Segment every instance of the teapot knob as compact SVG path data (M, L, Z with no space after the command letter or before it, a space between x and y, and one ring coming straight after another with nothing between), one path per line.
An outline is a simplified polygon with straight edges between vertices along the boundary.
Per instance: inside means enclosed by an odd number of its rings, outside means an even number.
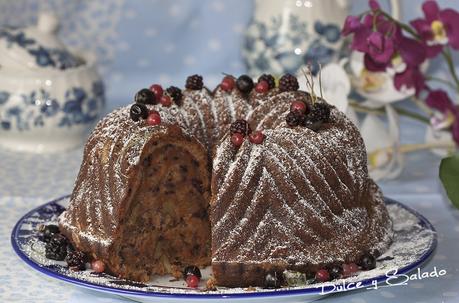
M47 12L45 13L40 13L38 20L37 25L38 30L42 32L51 34L56 33L59 27L59 21L56 15L52 13Z

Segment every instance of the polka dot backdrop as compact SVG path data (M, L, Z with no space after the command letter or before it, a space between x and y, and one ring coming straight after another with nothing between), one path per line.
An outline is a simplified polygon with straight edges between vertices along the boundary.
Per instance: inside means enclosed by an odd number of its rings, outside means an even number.
M76 47L91 50L97 54L100 68L108 88L108 110L116 105L130 102L135 91L154 82L183 85L187 75L194 73L204 74L207 85L212 86L219 82L223 72L238 74L245 70L240 54L243 34L252 14L253 2L244 0L225 1L221 0L176 0L172 1L144 0L135 1L115 0L88 1L82 0L63 1L55 0L39 1L33 0L0 1L0 24L22 25L33 23L39 10L53 10L63 19L61 35L65 42ZM129 302L116 297L78 289L47 278L35 272L20 261L13 253L9 238L11 230L17 220L30 209L53 198L69 193L72 189L81 159L82 149L60 154L47 156L24 155L12 152L0 151L0 302ZM459 255L455 253L459 250L459 212L453 209L445 199L437 178L439 159L428 152L420 152L406 157L407 167L398 179L380 183L385 194L415 208L433 222L439 233L439 246L436 254L422 271L431 271L435 267L448 270L445 278L413 281L404 286L368 291L360 291L328 297L326 302L351 302L355 303L378 302L458 302L459 293L456 289L458 284ZM424 134L415 122L402 119L402 137L405 142L421 142ZM420 14L420 0L408 1L401 0L405 20ZM353 0L353 12L360 12L366 9L366 0ZM459 2L444 0L440 4L459 8ZM433 63L434 68L438 69L438 64Z

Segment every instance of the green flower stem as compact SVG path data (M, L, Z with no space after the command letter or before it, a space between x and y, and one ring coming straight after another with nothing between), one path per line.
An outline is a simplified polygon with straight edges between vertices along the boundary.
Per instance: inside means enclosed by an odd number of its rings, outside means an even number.
M455 89L456 89L457 92L459 92L459 79L457 75L452 57L452 55L449 47L445 47L442 52L442 54L446 62L447 62L448 68L453 78L456 85Z
M399 107L393 106L394 109L399 115L409 117L416 120L426 124L430 125L430 120L426 117L417 113L404 109ZM370 113L380 115L385 115L386 113L385 109L383 108L371 108L358 104L358 102L354 101L350 101L350 103L349 103L356 111L361 112Z
M398 146L397 150L402 153L407 153L414 152L422 150L431 149L445 149L453 152L456 148L456 144L453 142L448 143L446 142L441 142L437 143L431 143L409 144L403 144ZM390 147L386 147L375 150L371 152L393 152L395 148L391 146Z
M457 88L454 83L445 79L440 78L432 76L426 76L426 79L430 81L435 81L446 85L450 87L451 88L456 90Z

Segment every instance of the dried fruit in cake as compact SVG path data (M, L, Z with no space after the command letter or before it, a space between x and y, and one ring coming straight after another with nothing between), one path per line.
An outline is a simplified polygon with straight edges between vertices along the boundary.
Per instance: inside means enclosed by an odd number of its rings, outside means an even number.
M144 104L138 103L134 103L130 108L130 118L135 122L139 121L141 119L146 119L148 116L149 112L147 108Z
M203 87L203 77L199 75L195 74L195 75L190 76L187 78L185 87L188 89L193 90L201 90Z
M275 88L276 84L275 82L275 78L270 74L262 74L258 79L258 83L260 83L262 81L266 81L269 87L269 89L271 89Z
M72 251L67 254L65 260L70 269L74 270L75 271L85 270L85 264L87 260L87 258L86 254L80 251Z
M247 94L248 93L253 89L254 85L252 78L247 75L242 75L237 79L236 84L237 88L243 93Z
M51 238L47 244L46 242L45 250L45 254L46 258L59 261L63 261L65 258L67 254L67 248L68 244L69 244L67 239L64 235L60 234L56 234L51 237Z
M279 89L281 92L290 91L295 91L299 89L299 86L298 81L296 77L288 73L287 73L280 78L279 83Z
M166 89L167 94L171 97L178 106L181 106L182 102L182 92L180 88L173 86L171 86Z
M48 243L51 238L53 235L58 234L60 233L59 229L57 225L51 225L53 224L49 225L41 225L39 229L39 234L40 232L39 239L42 241Z
M247 121L242 119L239 119L237 120L231 124L230 131L231 134L239 133L240 134L243 136L246 136L250 134L251 133L251 129L249 124Z
M134 100L136 103L143 104L157 104L157 101L155 95L151 90L144 88L137 92L134 98Z

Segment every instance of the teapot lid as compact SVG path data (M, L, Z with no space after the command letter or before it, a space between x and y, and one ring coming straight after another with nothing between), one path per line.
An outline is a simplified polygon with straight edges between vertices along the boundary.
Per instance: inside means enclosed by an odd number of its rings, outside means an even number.
M57 36L57 31L59 27L59 21L55 15L48 13L40 13L36 26L24 28L18 28L8 27L0 28L0 66L24 69L50 69L63 70L80 66L85 62L71 53Z

